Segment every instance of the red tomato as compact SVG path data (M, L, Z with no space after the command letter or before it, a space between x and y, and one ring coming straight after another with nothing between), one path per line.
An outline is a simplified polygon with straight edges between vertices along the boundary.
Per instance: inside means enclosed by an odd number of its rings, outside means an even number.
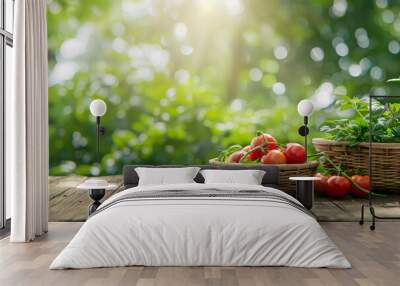
M245 153L251 149L251 146L247 146L242 149L233 153L229 156L228 161L230 163L239 163L240 159L241 160Z
M306 161L305 154L305 149L302 145L295 143L290 143L286 145L285 152L284 151L287 161L287 163L292 164L298 164L303 163Z
M262 157L264 153L262 150L258 149L254 151L247 156L247 158L253 161L257 160L257 159Z
M370 189L370 181L369 176L365 176L355 175L351 177L352 181L357 184L361 187L369 191ZM358 189L356 186L352 185L350 193L355 197L357 197L362 198L367 196L369 194L366 192L364 192Z
M286 164L286 158L284 154L284 153L279 150L271 150L265 155L261 158L261 163L266 164Z
M237 151L233 153L229 156L228 161L230 163L239 163L240 159L242 158L244 154L242 150L238 150L240 151Z
M326 194L327 186L328 188L327 182L329 178L329 176L326 176L320 173L317 173L313 176L321 179L314 182L314 187L315 191L321 194Z
M327 181L328 186L326 190L326 194L331 197L336 198L342 198L349 194L351 189L352 184L351 183L348 179L342 176L331 176Z
M251 148L256 148L254 147L260 146L266 143L271 143L264 146L264 150L260 149L258 149L253 152L249 154L248 158L253 161L258 159L262 157L266 152L266 151L276 149L278 148L277 140L272 136L268 134L264 133L263 133L251 139Z

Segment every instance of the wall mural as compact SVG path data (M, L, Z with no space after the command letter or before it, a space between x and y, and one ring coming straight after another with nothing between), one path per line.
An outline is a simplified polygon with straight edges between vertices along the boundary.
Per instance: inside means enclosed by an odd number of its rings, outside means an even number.
M49 0L48 5L50 169L53 176L73 173L85 175L118 174L125 163L168 164L205 163L222 149L233 144L247 145L258 129L270 133L281 142L303 142L296 129L303 123L296 109L297 103L304 98L312 99L317 110L310 121L313 137L321 135L319 127L325 119L352 115L351 112L342 112L333 103L344 96L364 98L368 94L393 94L400 91L384 82L389 78L398 76L400 44L400 1L291 0L211 0L207 1L161 0L68 0ZM96 145L95 120L89 110L89 103L96 98L104 99L108 106L107 114L101 120L107 131L101 142L102 159L99 167L96 163Z

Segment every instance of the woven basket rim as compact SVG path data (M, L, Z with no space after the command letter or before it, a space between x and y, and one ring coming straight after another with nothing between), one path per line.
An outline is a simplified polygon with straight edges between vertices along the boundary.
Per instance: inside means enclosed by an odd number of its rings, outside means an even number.
M328 139L320 138L313 138L312 141L313 144L327 145L344 146L350 145L345 141L337 141ZM400 149L400 143L382 143L372 142L371 145L372 143L373 148L392 149ZM355 146L368 147L369 147L370 142L362 142Z
M209 164L214 165L235 166L255 167L270 166L276 166L281 170L290 170L307 169L314 168L318 167L319 163L318 161L310 161L306 163L300 164L271 164L251 163L227 163L219 161L218 161L217 157L209 160Z

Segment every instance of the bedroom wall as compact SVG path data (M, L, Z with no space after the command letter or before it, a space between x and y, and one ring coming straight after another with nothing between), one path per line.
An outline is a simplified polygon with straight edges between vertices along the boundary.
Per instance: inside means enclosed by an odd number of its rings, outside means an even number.
M318 110L311 119L313 136L319 136L318 126L324 119L343 115L333 107L334 101L344 95L361 97L369 93L386 94L393 92L384 85L384 80L397 75L400 32L399 4L382 0L372 1L320 1L242 0L220 1L166 1L122 0L72 1L48 0L49 76L49 94L50 166L51 174L118 174L125 163L147 163L158 164L181 163L205 163L223 148L234 143L246 145L258 129L273 134L281 143L301 141L296 129L302 122L296 111L297 102L304 98L312 98ZM89 113L88 105L93 98L102 98L108 103L108 111L103 121L107 131L101 145L102 157L100 168L94 164L95 136L94 118Z

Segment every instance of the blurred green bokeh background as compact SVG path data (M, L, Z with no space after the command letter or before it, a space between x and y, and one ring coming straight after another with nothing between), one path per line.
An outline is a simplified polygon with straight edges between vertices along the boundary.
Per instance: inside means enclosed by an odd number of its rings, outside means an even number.
M352 115L338 112L332 103L342 95L362 97L372 94L393 94L400 91L385 83L386 79L398 76L400 48L400 1L380 0L297 0L163 0L48 0L49 85L50 170L53 176L73 173L85 175L120 174L123 164L184 164L205 163L222 149L231 144L247 145L258 129L274 135L282 144L289 142L302 142L296 131L303 122L296 109L298 101L305 98L312 98L317 110L311 118L312 137L323 136L317 128L326 118ZM107 131L101 142L102 160L100 166L95 165L95 121L89 110L89 102L98 97L106 101L109 110L101 120Z

